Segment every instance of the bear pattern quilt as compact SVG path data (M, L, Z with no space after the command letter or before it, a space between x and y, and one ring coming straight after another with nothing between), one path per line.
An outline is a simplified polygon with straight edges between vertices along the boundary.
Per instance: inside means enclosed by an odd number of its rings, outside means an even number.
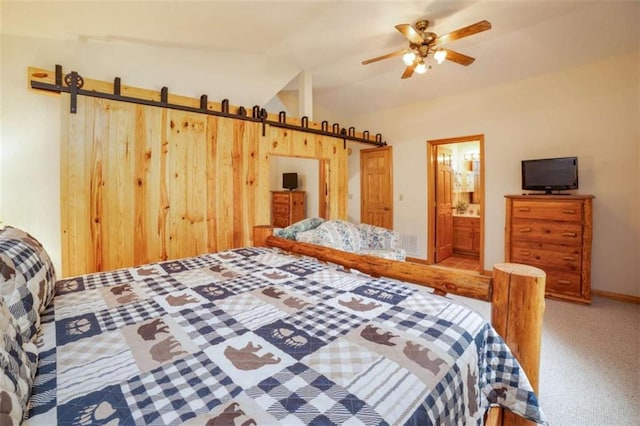
M481 424L486 408L496 403L538 423L546 422L528 380L502 339L479 314L449 299L397 281L348 272L306 257L293 256L269 248L244 248L114 271L58 280L54 301L44 313L38 339L39 365L31 397L28 424L193 425L312 425Z

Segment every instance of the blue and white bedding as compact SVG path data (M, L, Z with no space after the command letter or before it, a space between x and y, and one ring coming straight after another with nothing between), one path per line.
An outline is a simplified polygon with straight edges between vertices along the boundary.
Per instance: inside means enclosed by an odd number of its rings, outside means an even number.
M349 273L308 258L288 255L271 248L245 248L58 281L54 300L42 315L40 333L36 340L39 351L39 364L30 400L29 425L141 424L317 425L480 424L489 405L499 404L538 423L545 423L531 386L504 342L479 314L448 299L396 281Z

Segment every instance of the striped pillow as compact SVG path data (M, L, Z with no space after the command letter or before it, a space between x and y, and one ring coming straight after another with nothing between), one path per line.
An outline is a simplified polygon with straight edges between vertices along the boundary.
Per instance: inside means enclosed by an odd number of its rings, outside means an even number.
M34 340L40 326L40 315L52 299L54 293L56 278L54 268L50 258L41 244L29 234L19 229L8 226L0 231L0 295L17 321L18 329L26 341Z
M0 301L0 425L19 425L28 412L28 403L31 389L37 367L37 349L34 343L29 341L25 343L21 334L18 330L16 321L1 298Z

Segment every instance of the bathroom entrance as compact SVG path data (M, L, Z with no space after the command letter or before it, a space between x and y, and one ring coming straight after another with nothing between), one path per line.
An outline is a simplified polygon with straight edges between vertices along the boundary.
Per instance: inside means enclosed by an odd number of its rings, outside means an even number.
M461 137L427 141L427 168L428 172L427 259L428 263L483 273L484 247L484 187L483 134Z

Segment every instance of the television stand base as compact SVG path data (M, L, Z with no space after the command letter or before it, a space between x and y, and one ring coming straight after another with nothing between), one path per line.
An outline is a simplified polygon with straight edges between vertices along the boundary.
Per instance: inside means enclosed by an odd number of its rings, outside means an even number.
M569 193L555 192L531 192L529 193L524 193L521 195L549 195L553 196L554 195L561 196L565 196L574 195Z

